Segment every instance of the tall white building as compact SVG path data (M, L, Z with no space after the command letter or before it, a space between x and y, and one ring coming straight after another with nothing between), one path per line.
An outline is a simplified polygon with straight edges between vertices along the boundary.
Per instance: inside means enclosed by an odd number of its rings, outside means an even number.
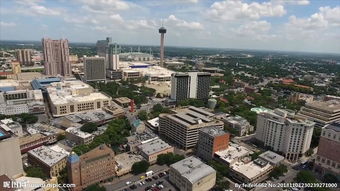
M274 151L282 153L285 157L287 159L291 161L295 161L305 153L310 147L313 131L315 123L311 121L307 120L303 118L298 118L294 113L290 113L284 110L278 109L277 109L259 113L257 117L257 125L255 137L266 146L271 148Z
M178 101L184 100L189 98L202 99L208 99L209 95L210 87L210 78L211 74L210 73L198 72L190 72L186 73L176 73L172 74L171 79L171 99Z

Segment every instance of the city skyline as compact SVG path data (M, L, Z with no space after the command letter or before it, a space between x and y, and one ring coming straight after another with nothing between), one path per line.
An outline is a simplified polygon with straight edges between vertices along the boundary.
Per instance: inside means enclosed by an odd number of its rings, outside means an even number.
M204 47L217 48L272 50L309 52L323 52L336 53L340 52L340 7L338 1L324 1L302 0L293 1L273 0L256 1L240 0L211 0L207 1L197 0L175 1L149 1L117 0L103 1L79 0L70 2L64 1L34 0L30 1L20 0L8 2L1 0L2 5L1 9L0 34L0 40L38 40L42 37L48 37L57 39L67 38L72 42L94 42L107 36L112 36L115 42L122 44L159 45L159 39L158 28L163 24L168 30L166 37L166 46ZM30 34L27 30L36 31Z

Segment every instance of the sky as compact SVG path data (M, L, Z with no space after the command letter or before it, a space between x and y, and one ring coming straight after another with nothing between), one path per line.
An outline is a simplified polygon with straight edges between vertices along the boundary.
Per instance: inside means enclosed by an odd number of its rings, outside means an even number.
M165 45L173 46L250 49L294 51L311 52L323 52L340 53L340 0L0 0L0 40L40 40L44 37L49 37L55 39L66 38L71 42L87 42L94 43L100 39L104 39L108 36L118 43L123 44L148 45L159 45L159 39L158 28L163 25L167 30L165 37Z

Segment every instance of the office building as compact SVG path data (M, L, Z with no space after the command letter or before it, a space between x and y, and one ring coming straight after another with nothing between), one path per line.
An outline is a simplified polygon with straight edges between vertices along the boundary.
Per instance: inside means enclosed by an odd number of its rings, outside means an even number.
M72 74L71 71L71 66L69 60L69 51L68 40L66 39L54 40L47 38L43 38L42 40L43 54L44 58L45 74L47 75L54 76L58 75L65 76L69 76Z
M69 182L74 184L77 186L71 189L75 191L80 191L91 185L98 183L114 176L115 174L115 161L114 157L115 157L114 153L111 148L105 145L101 145L86 153L79 156L74 153L69 156L67 162L68 174Z
M66 166L66 161L67 155L63 153L59 152L57 152L45 146L42 146L28 151L28 161L31 165L41 167L43 171L47 176L52 177L59 176L60 171L64 169Z
M306 118L316 123L315 127L321 128L322 127L333 122L340 120L340 101L334 100L330 100L328 101L318 101L308 102L302 107L298 113L298 115Z
M1 153L0 162L0 174L2 175L6 175L11 178L13 177L17 177L23 174L22 158L21 156L19 144L19 140L11 131L11 130L5 127L0 126L0 149Z
M207 73L197 72L189 72L187 73L173 73L171 76L171 99L178 101L184 100L189 98L200 99L208 99L209 95L210 87L210 80L211 74Z
M276 110L259 113L257 116L257 125L255 137L257 140L264 144L264 146L269 147L275 152L280 152L290 161L296 161L310 148L311 140L315 123L311 121L299 117L294 114L281 109L274 109Z
M197 143L199 135L199 129L206 127L218 127L223 128L223 122L213 118L214 114L204 110L204 109L191 106L184 108L180 108L173 110L174 114L159 114L159 133L163 136L176 144L181 148L187 150L195 147Z
M244 136L249 134L254 131L254 127L244 118L240 116L231 116L223 119L224 122L226 126L233 129L236 133L235 135L238 136Z
M73 81L67 81L51 83L46 89L48 94L49 103L51 107L52 115L56 117L61 116L77 113L84 111L89 111L102 108L111 105L111 97L99 92L97 92L89 85L80 81L77 80Z
M106 72L105 61L105 57L84 57L85 76L85 80L88 82L95 81L105 81L106 79Z
M238 162L248 162L252 159L249 157L253 152L248 149L247 148L240 145L236 144L230 142L228 147L227 148L227 149L215 152L215 154L214 156L216 160L224 164L228 167Z
M152 164L156 163L158 155L162 154L173 153L174 151L174 147L171 146L162 140L158 138L157 139L153 139L145 142L138 146L138 150L140 151L141 156L142 156L151 164Z
M122 79L125 80L129 80L140 79L142 77L142 73L140 71L129 69L124 69L122 72Z
M108 37L104 40L98 40L96 44L97 51L97 55L101 57L105 57L107 61L108 51L109 44L113 43L112 42L112 38L110 37Z
M21 67L19 62L13 61L11 62L12 72L14 75L22 73L21 72Z
M31 66L35 63L32 60L32 58L33 50L29 49L18 49L16 53L16 58L22 66Z
M66 139L78 145L89 144L93 141L94 135L91 134L86 132L81 131L80 128L74 127L70 127L65 130Z
M340 125L340 121L336 122L334 122L325 126L322 130L317 152L316 159L314 166L314 170L324 176L326 174L332 174L340 178Z
M119 66L119 54L121 50L121 47L116 43L112 43L114 44L109 44L108 51L109 51L108 54L108 69L110 70L117 71Z
M199 134L199 136L197 146L197 156L206 161L210 161L213 157L215 152L227 149L228 148L229 140L229 134L224 131L223 128L219 127L207 127L209 128L204 128L200 129Z
M207 165L197 158L191 156L171 165L169 172L169 180L181 191L198 191L209 190L214 187L216 180L216 171L211 167Z
M16 90L12 89L12 90L0 92L0 114L7 115L14 115L24 113L44 113L45 111L45 105L44 105L42 92L39 90Z

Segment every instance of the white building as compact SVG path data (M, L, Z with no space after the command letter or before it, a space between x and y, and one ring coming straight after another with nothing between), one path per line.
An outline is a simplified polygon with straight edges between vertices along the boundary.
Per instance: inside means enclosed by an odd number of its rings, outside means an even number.
M74 81L67 81L51 83L51 85L47 87L47 90L49 98L49 102L53 116L55 117L67 115L91 110L100 109L107 106L111 105L111 100L112 98L102 93L96 91L89 85L80 81L76 80Z
M216 171L211 167L205 164L197 158L191 156L171 165L169 172L169 180L181 191L198 191L209 190L215 185L216 179Z
M0 92L0 114L7 115L14 115L24 113L43 113L45 110L45 106L43 100L43 96L41 90L12 90L10 91Z
M81 131L80 128L74 127L70 127L65 131L66 133L66 139L71 141L77 144L77 145L88 144L92 142L94 137L95 136L91 134L86 132Z
M284 110L276 109L272 111L263 112L259 113L257 117L256 139L264 144L264 146L270 147L274 151L283 153L286 159L291 161L295 161L305 153L310 147L313 131L315 123L311 121L307 120L303 118L298 118L294 113L290 113Z
M9 130L17 136L19 137L23 136L23 132L21 124L12 120L11 118L7 119L0 120L0 127L4 129L8 129Z

